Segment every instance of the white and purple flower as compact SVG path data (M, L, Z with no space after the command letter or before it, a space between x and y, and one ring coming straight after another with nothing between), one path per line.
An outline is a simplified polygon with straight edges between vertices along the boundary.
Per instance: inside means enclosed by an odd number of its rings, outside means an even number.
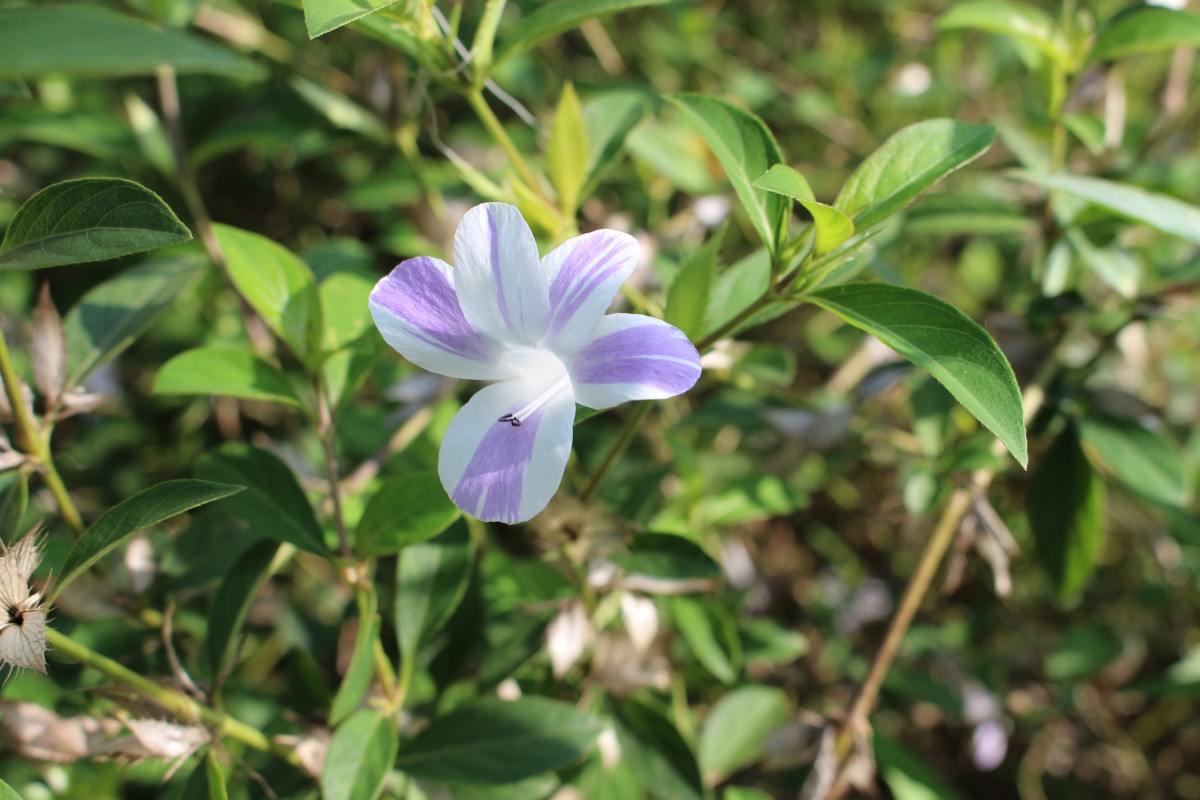
M612 230L600 230L570 239L540 260L533 235L515 206L492 202L470 209L457 229L454 244L456 267L428 256L405 260L377 284L370 297L370 311L384 339L408 360L426 370L457 378L489 381L452 420L440 450L439 473L444 487L456 505L479 519L513 524L531 518L545 507L560 484L571 449L575 404L601 410L629 400L668 398L693 387L701 372L697 350L680 330L658 319L638 314L604 314L638 261L639 247L634 237Z

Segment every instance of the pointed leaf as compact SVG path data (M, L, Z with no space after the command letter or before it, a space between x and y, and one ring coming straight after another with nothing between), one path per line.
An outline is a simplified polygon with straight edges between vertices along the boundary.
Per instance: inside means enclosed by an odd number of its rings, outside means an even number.
M204 73L246 78L260 78L264 73L259 67L230 51L178 30L160 29L125 15L103 8L79 4L49 4L43 5L0 9L0 78L34 78L52 75L116 76L135 75L153 75L161 64L171 66L179 73Z
M321 308L313 274L305 263L285 248L258 234L219 224L214 227L228 266L230 277L238 290L272 330L302 358L316 348L321 335Z
M202 456L196 465L195 473L202 478L241 485L248 489L226 501L225 507L260 533L277 541L290 543L303 550L322 556L329 555L320 529L308 499L290 468L271 452L244 443L232 442Z
M1196 245L1200 245L1200 208L1167 195L1158 194L1133 186L1105 179L1059 174L1044 174L1015 170L1014 175L1023 180L1085 200L1118 216L1138 222Z
M60 182L41 190L26 201L13 218L0 245L0 270L25 270L106 260L183 242L191 239L191 233L157 195L135 182L117 178L86 178ZM0 12L0 31L3 24Z
M213 346L197 348L174 356L161 367L155 378L153 392L159 395L220 395L244 399L276 402L299 408L303 407L286 376L276 367L245 349L234 347Z
M473 545L466 525L460 522L445 533L430 541L409 546L399 553L396 570L395 616L397 638L404 658L415 658L422 642L437 632L449 619L463 599L472 573Z
M218 758L213 748L208 748L202 762L196 766L183 788L180 800L228 800L228 795L225 784L225 778Z
M196 480L173 480L148 488L119 503L104 514L75 542L68 554L59 579L50 596L50 600L76 577L140 530L200 506L242 492L243 486Z
M599 18L632 9L666 4L670 0L557 0L544 4L519 21L514 31L505 39L492 60L491 65L493 69L506 59L529 49L546 40L578 26L590 19Z
M736 627L726 611L714 602L690 597L675 597L671 605L672 618L681 635L696 658L711 674L723 683L730 685L736 682L741 664L740 642L737 637Z
M994 341L981 327L952 306L930 295L915 290L883 284L849 283L817 290L806 298L839 316L848 323L871 334L909 360L926 370L990 431L995 434L1019 463L1025 467L1028 457L1021 394L1010 366Z
M269 568L279 548L278 542L265 540L255 544L233 563L214 596L209 616L206 644L210 673L214 682L219 680L236 656L241 629L256 594L269 575Z
M1104 534L1105 488L1102 480L1089 463L1081 447L1078 432L1073 425L1067 425L1043 456L1034 474L1028 497L1028 515L1039 561L1053 582L1060 603L1067 604L1079 595L1091 576Z
M975 0L956 3L938 19L937 26L938 30L975 29L1011 37L1032 45L1062 66L1067 66L1070 61L1069 50L1052 17L1040 8L1022 3L999 0Z
M68 386L81 386L97 369L120 353L145 331L176 296L189 286L206 267L205 259L198 256L183 256L152 260L110 278L92 289L70 309L64 320L68 343Z
M754 763L762 757L764 744L768 736L790 720L791 706L785 693L776 687L749 685L737 688L722 696L712 707L701 731L699 745L699 756L706 784L715 785L733 773Z
M974 125L950 119L932 119L908 126L891 137L857 168L839 194L833 206L853 218L855 226L861 231L871 227L903 208L917 196L945 176L982 155L991 145L995 137L995 128L989 125Z
M723 100L702 94L678 94L665 97L682 111L686 121L701 136L720 162L745 210L767 249L775 253L786 233L790 204L779 195L754 187L753 181L783 159L773 135L760 118Z
M375 800L383 790L384 781L391 769L398 748L398 734L394 724L388 719L374 711L364 709L357 712L338 727L330 740L320 779L321 792L324 800Z
M756 187L792 198L801 204L813 218L816 233L815 254L820 256L836 248L849 239L854 233L854 223L841 211L831 206L816 201L806 179L799 172L785 165L777 164L753 182Z
M410 8L414 5L413 0L303 0L303 7L309 38L313 39L384 8L395 6L394 13L401 15L412 14Z
M718 253L728 226L722 226L699 248L692 255L684 266L679 270L668 291L664 320L682 330L692 341L702 338L707 329L707 320L709 301L716 271Z
M329 712L329 724L335 726L339 724L361 705L364 697L370 687L374 672L376 646L379 640L380 624L379 619L369 620L360 619L354 652L349 666L336 693Z
M1200 15L1168 8L1147 5L1130 7L1113 17L1099 31L1089 57L1090 61L1110 61L1132 56L1174 49L1178 47L1200 47Z
M570 705L543 697L527 696L515 701L486 699L459 706L447 715L435 718L419 735L400 750L395 766L414 777L439 783L482 784L486 785L512 783L564 766L580 758L604 728L601 720Z
M580 196L589 197L606 173L624 149L627 136L642 119L648 107L648 100L644 94L634 91L613 91L595 97L585 104L583 111L586 126L589 149L587 161L587 179Z
M1168 438L1143 426L1137 420L1095 413L1080 420L1080 433L1084 449L1095 465L1113 476L1132 491L1148 500L1165 505L1185 508L1191 499L1189 471L1180 449Z
M568 81L563 88L555 114L546 148L546 160L547 172L558 196L560 209L566 216L573 216L580 200L580 192L587 174L588 136L581 106L572 84Z
M622 757L645 786L652 787L655 796L675 798L682 800L700 800L704 795L700 770L694 754L673 723L649 705L629 698L614 706L615 728L622 751Z
M425 541L439 534L460 516L461 512L446 495L436 471L413 471L384 483L368 503L355 532L354 541L356 552L363 557L391 555L410 545Z

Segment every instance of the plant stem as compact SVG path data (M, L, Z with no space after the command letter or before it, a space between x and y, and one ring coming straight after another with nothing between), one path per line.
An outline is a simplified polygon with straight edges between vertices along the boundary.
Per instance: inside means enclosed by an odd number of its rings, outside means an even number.
M600 465L591 477L579 496L580 501L586 504L591 499L603 480L607 473L619 458L632 440L637 431L649 412L651 405L647 402L642 402L627 419L618 437L605 455Z
M23 452L41 468L43 478L55 498L63 519L78 537L85 529L82 518L53 462L49 444L50 431L42 432L27 405L21 389L22 383L15 370L5 336L0 328L0 372L11 409L16 430L16 442Z
M118 663L73 640L57 630L48 628L46 632L47 642L54 650L66 654L79 663L92 668L134 689L140 694L165 710L187 722L201 722L212 728L217 736L237 740L255 749L275 754L294 766L301 766L300 760L293 750L273 742L260 731L224 713L205 706L174 690L161 686Z
M486 0L484 10L476 31L471 50L472 56L472 69L476 86L481 86L487 81L492 59L493 47L496 31L506 4L506 0Z
M540 183L535 177L517 148L488 104L480 88L472 88L464 90L465 96L477 116L489 132L506 153L515 169L526 184L543 199L547 199Z

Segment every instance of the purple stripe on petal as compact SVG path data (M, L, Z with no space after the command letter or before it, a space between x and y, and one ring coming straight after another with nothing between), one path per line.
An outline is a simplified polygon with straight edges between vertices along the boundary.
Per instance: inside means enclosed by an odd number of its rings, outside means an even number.
M490 428L478 446L451 497L455 504L483 519L502 521L511 524L519 520L522 490L526 467L532 458L539 424L545 412L540 408L519 426L498 422ZM515 404L507 413L519 411L520 404Z
M575 361L572 373L574 382L588 384L638 384L659 393L679 394L693 386L701 372L697 350L680 330L655 320L649 324L637 325L599 336L583 350Z
M599 236L585 238L572 252L561 267L550 289L550 297L552 312L550 331L552 335L557 335L580 309L590 296L607 281L617 276L626 265L623 257L627 242L621 238L609 239Z
M497 222L493 213L493 208L489 206L487 214L490 258L493 277L495 281L498 305L501 314L505 323L509 329L513 329L512 321L508 310L504 284L503 273L501 266L500 241Z
M448 353L474 360L489 359L489 349L486 342L465 318L450 280L439 268L433 259L421 257L405 261L395 268L388 277L378 283L371 295L371 301L412 327L411 334L423 343Z

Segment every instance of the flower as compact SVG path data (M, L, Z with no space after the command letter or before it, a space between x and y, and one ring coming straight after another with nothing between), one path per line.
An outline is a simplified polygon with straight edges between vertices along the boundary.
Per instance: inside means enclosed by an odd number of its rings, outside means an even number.
M612 230L600 230L570 239L540 260L533 235L515 206L491 202L469 210L455 233L455 267L429 256L405 260L375 286L368 303L376 324L387 343L420 368L456 378L494 381L474 395L450 422L439 454L439 478L456 506L482 520L514 523L529 520L546 506L560 484L570 452L576 403L601 410L629 400L668 398L691 389L701 373L697 350L679 329L644 314L604 314L638 261L639 247L634 237Z
M8 664L11 671L22 668L32 669L42 673L46 672L44 653L46 649L45 622L46 613L40 593L30 592L29 579L41 560L41 549L44 538L41 528L34 528L10 549L0 542L0 662Z

